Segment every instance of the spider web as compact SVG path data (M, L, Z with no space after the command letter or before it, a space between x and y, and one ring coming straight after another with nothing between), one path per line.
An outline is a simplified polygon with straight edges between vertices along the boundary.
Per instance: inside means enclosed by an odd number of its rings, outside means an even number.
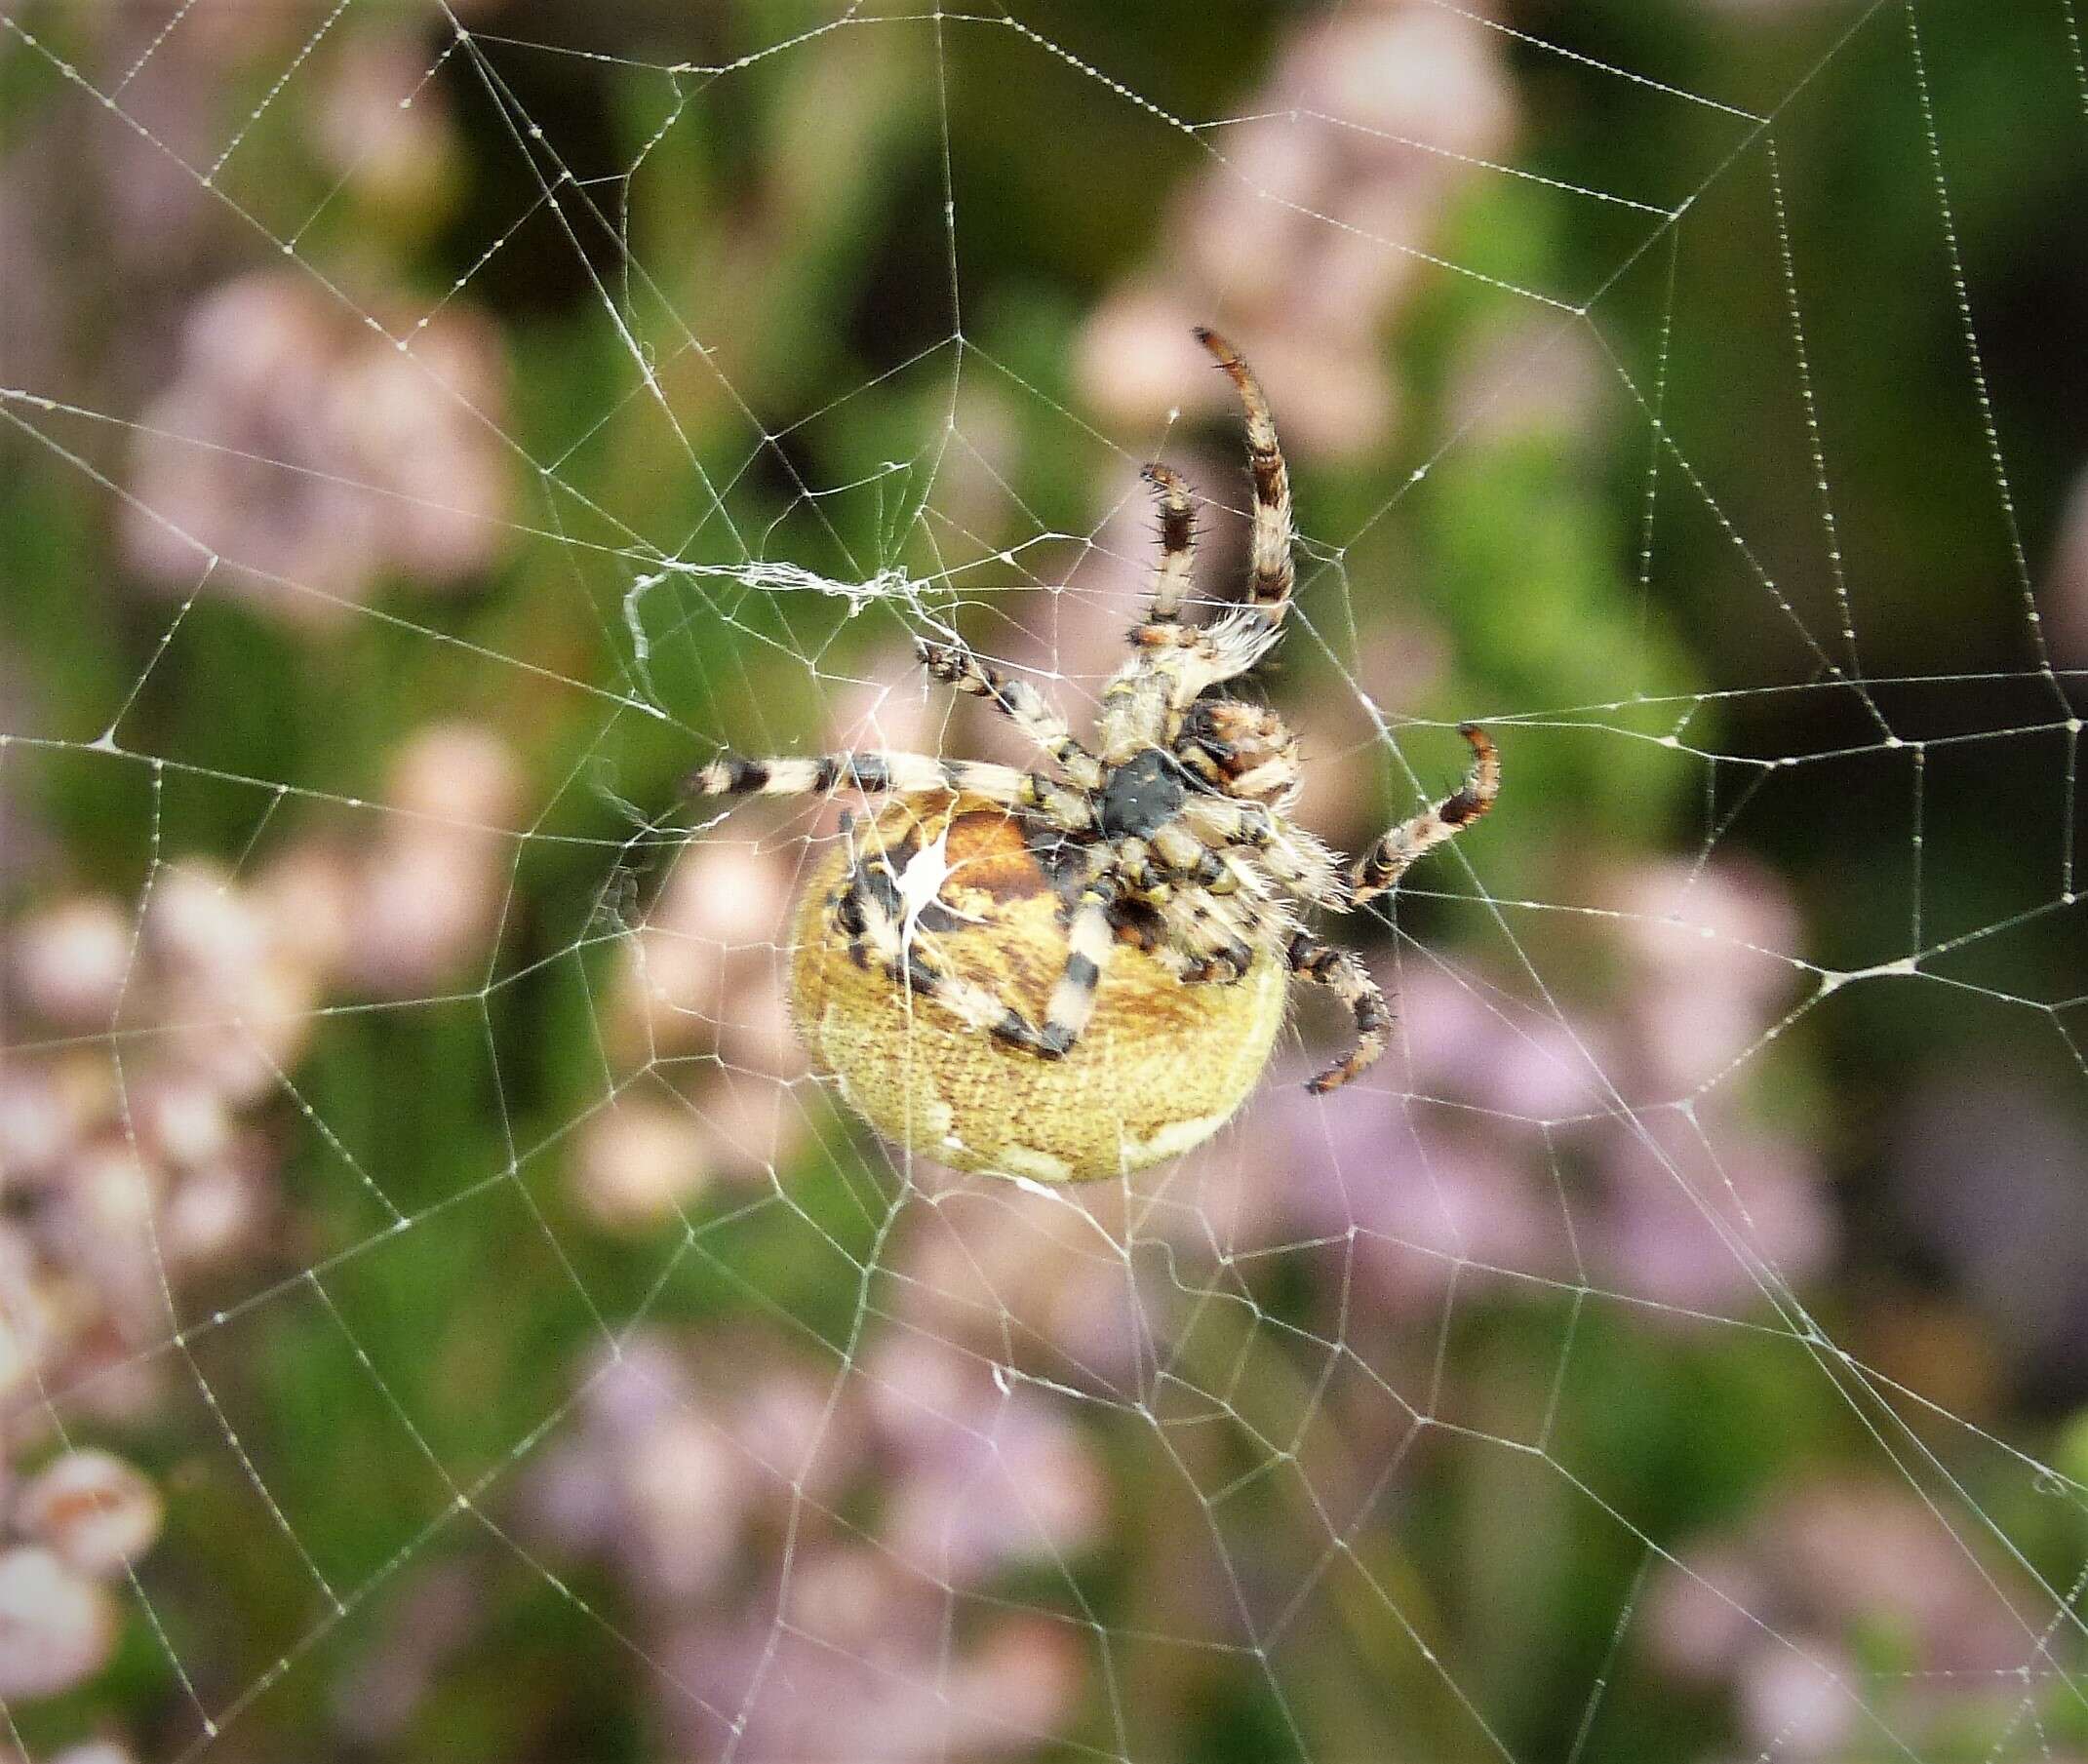
M1236 42L1156 38L1078 8L757 7L679 24L633 8L4 6L10 614L0 647L8 907L0 1706L24 1757L326 1755L2066 1758L2085 1749L2083 1451L2060 1430L2082 1225L2073 832L2078 737L2063 498L2019 463L2021 312L1977 274L2016 227L2067 228L2088 91L2073 7L1738 6L1660 31L1433 3L1272 15ZM1454 779L1466 716L1501 744L1501 808L1402 886L1397 910L1329 926L1371 960L1400 1017L1385 1062L1328 1100L1298 1089L1342 1028L1310 1000L1241 1118L1187 1159L1078 1191L951 1176L871 1137L805 1069L779 1014L791 884L836 836L838 803L691 804L676 782L707 756L881 746L1013 759L1008 734L920 682L911 638L959 634L1082 720L1115 662L1153 558L1138 466L1164 453L1208 500L1199 590L1223 601L1242 558L1237 420L1187 336L1203 320L1233 331L1270 388L1300 490L1300 596L1271 689L1307 736L1306 821L1351 849ZM31 1478L100 1449L134 1466L114 1545ZM2025 144L1970 138L1989 82L2020 90ZM1945 441L1908 483L1901 416Z

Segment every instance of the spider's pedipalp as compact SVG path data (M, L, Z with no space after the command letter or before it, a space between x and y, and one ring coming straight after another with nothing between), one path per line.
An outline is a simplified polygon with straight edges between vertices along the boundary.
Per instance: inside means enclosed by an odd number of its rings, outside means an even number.
M1253 577L1249 605L1263 610L1272 622L1280 621L1287 609L1294 582L1292 507L1286 469L1270 407L1251 369L1224 337L1207 328L1198 327L1195 335L1233 381L1243 408L1255 499L1251 559Z
M1066 722L1036 688L998 670L963 645L917 639L917 652L930 675L964 692L989 700L1066 771L1068 777L1084 790L1098 789L1102 782L1102 769L1092 755L1074 737Z
M1490 809L1501 788L1498 752L1484 730L1468 723L1458 728L1473 750L1473 762L1464 784L1440 803L1389 830L1372 847L1351 865L1349 877L1355 902L1360 903L1395 887L1408 867L1427 851L1452 838Z
M1148 625L1176 623L1191 586L1195 542L1195 510L1184 482L1171 468L1158 461L1146 465L1141 475L1154 490L1160 504L1161 556L1156 567ZM1144 641L1141 631L1133 629L1132 643Z
M1301 930L1292 937L1285 953L1291 970L1300 976L1325 986L1352 1011L1357 1027L1358 1044L1345 1058L1316 1076L1305 1086L1312 1094L1322 1094L1348 1083L1379 1059L1390 1038L1391 1014L1379 987L1352 953L1321 942Z

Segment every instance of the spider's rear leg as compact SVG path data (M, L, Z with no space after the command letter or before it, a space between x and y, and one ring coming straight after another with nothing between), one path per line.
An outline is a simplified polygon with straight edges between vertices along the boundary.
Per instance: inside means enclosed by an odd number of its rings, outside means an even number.
M686 787L690 794L708 796L740 795L779 796L825 795L845 786L870 793L905 793L948 788L940 762L928 756L876 751L836 753L815 758L781 757L750 758L727 753L689 774Z
M1034 1022L987 989L951 972L923 937L918 920L909 927L904 895L888 856L881 851L865 855L854 868L834 910L836 923L848 935L848 957L862 966L875 960L887 977L914 995L951 1013L968 1027L1042 1057L1054 1057L1064 1049L1051 1047Z
M1351 952L1327 945L1302 931L1292 937L1285 955L1294 973L1326 987L1351 1010L1356 1022L1358 1043L1346 1057L1311 1079L1305 1087L1314 1094L1322 1094L1346 1084L1377 1061L1388 1043L1391 1022L1390 1010L1378 986Z
M1351 865L1349 876L1355 901L1359 903L1394 888L1411 864L1432 848L1449 840L1490 810L1500 789L1500 765L1496 748L1483 730L1469 723L1458 726L1473 751L1473 763L1464 785L1440 803L1387 832L1371 848Z
M1083 891L1068 930L1068 959L1050 995L1038 1052L1054 1059L1069 1051L1084 1031L1091 1016L1103 972L1114 954L1117 943L1113 914L1118 892L1113 880L1099 877Z

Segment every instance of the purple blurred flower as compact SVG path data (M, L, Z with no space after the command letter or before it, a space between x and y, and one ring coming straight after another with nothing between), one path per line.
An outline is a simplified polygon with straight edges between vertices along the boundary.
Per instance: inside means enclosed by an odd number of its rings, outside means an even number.
M453 586L492 567L504 545L510 501L509 456L498 436L506 400L506 369L493 332L465 307L445 306L423 330L394 311L391 329L409 342L403 351L302 276L273 270L252 273L206 295L189 316L172 383L141 416L134 450L123 533L133 567L173 593L187 593L203 582L213 554L212 583L304 624L332 623L389 571L427 589Z
M1968 1716L1984 1704L2000 1733L2024 1694L2024 1674L2057 1674L1997 1564L1989 1563L1909 1486L1831 1482L1791 1489L1734 1531L1684 1548L1651 1583L1642 1629L1659 1664L1677 1676L1729 1689L1746 1742L1796 1761L1835 1759L1879 1738L1879 1721L1918 1746L1924 1728L1964 1734ZM1872 1679L1853 1664L1866 1635L1892 1634L1906 1655L1903 1669Z
M28 1700L50 1697L70 1689L102 1667L113 1649L119 1627L113 1601L106 1589L65 1565L56 1553L40 1548L16 1548L0 1552L0 1700Z
M1479 19L1418 7L1380 7L1300 23L1291 30L1266 85L1240 106L1248 118L1211 136L1226 163L1196 181L1169 224L1172 246L1163 264L1103 303L1083 335L1079 372L1085 396L1123 425L1148 425L1184 403L1215 410L1222 393L1188 333L1217 315L1270 385L1281 385L1284 437L1299 453L1356 454L1383 447L1396 422L1395 393L1376 339L1416 284L1419 257L1455 196L1477 175L1472 161L1503 155L1516 129L1516 99L1498 38Z

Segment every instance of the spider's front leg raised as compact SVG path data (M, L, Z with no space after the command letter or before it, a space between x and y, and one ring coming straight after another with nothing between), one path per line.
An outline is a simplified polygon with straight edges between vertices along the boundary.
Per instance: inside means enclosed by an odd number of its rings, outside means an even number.
M1463 786L1440 803L1388 831L1371 848L1351 865L1349 877L1357 904L1393 889L1412 863L1432 848L1447 841L1488 812L1500 791L1500 767L1497 750L1483 729L1466 723L1458 728L1473 750L1473 764Z
M1068 725L1036 688L998 670L961 644L947 644L917 639L917 652L931 675L965 692L990 700L1064 770L1071 780L1084 790L1099 789L1104 777L1101 765L1072 734Z
M1169 466L1156 461L1144 468L1142 475L1157 494L1161 512L1161 556L1156 566L1150 607L1145 626L1134 628L1130 634L1133 647L1146 643L1160 644L1163 635L1149 628L1177 625L1192 583L1195 549L1195 511L1185 483Z

